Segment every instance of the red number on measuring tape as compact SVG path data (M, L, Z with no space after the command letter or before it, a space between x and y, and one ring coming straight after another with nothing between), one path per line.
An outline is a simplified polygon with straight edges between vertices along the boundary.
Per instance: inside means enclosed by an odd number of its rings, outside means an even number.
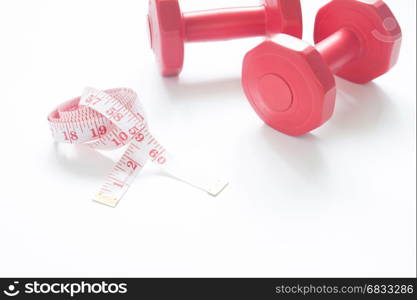
M124 117L123 114L117 112L116 107L115 109L114 107L106 111L106 114L111 118L116 121L120 121Z
M125 141L129 138L127 134L124 132L120 132L118 136L121 141Z
M132 168L134 170L136 169L138 165L133 161L129 160L126 165L130 168Z
M121 145L121 143L116 139L112 139L112 141L117 147Z
M78 136L76 132L75 131L71 131L70 133L69 131L69 135L67 132L63 132L65 139L65 140L69 141L69 140L73 141L78 140Z
M158 150L154 149L150 151L149 154L153 159L158 158L156 159L157 163L161 164L165 164L166 162L166 158L162 156L158 157L159 153L160 154Z
M134 136L135 135L139 132L139 129L136 127L132 127L134 128L129 129L129 134Z
M102 99L97 97L93 95L92 95L88 97L85 102L94 106L95 105L101 101Z
M159 152L155 149L154 149L150 151L149 154L151 157L152 158L156 158L158 156Z
M120 132L117 136L118 139L112 139L112 142L117 146L121 146L123 141L124 142L127 141L129 137L125 132Z
M162 156L158 158L157 161L159 164L165 164L166 162L166 158Z
M122 120L123 116L122 114L118 113L117 113L113 115L113 119L116 121L118 121Z
M105 135L107 132L107 130L106 126L102 126L104 125L100 126L96 129L91 129L93 137L95 138Z
M135 138L136 141L138 142L142 142L144 139L144 135L141 133L139 133Z
M116 109L115 108L110 108L112 109L108 109L106 112L107 115L111 116L115 113Z

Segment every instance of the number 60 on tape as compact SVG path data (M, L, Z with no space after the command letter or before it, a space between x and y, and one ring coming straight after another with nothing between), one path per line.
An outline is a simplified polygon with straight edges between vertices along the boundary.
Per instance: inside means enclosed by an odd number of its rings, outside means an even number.
M213 196L217 196L227 185L226 181L209 178L203 172L186 168L180 163L172 158L161 144L149 132L143 109L134 90L124 88L101 91L91 88L86 88L82 96L65 102L55 109L48 117L49 122L53 137L58 142L76 144L85 144L94 149L110 150L126 146L128 147L121 158L115 165L99 191L92 200L114 208L124 195L133 181L135 177L149 160L163 167L172 176L182 181L207 192Z

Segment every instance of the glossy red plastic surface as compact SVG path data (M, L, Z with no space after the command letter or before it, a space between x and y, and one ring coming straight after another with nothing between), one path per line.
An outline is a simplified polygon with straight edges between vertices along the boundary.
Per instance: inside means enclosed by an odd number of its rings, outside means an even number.
M163 76L173 76L180 73L183 65L184 57L184 42L183 33L182 16L179 5L177 0L151 0L149 4L149 12L148 16L151 46L156 56L157 62L160 67L160 71Z
M334 77L321 56L315 49L302 41L287 35L278 35L272 39L264 42L246 55L243 64L242 83L246 96L254 109L262 120L271 127L286 134L296 136L304 134L318 127L328 120L333 113L336 93Z
M333 113L336 95L333 73L356 83L365 83L387 72L397 62L401 41L401 30L394 16L386 4L379 0L333 0L319 11L316 19L315 38L318 45L314 48L297 39L284 35L279 35L273 39L266 41L246 55L243 66L242 81L245 92L251 104L265 123L277 130L290 135L302 135L318 127L328 120Z
M337 73L341 69L342 69L349 63L356 58L361 55L361 50L360 41L357 36L354 32L348 29L340 29L329 37L316 44L316 49L321 55L326 63L329 67L333 73Z
M316 43L323 43L328 44L324 47L319 45L320 50L326 52L325 48L336 47L339 42L333 35L337 35L340 30L346 29L355 34L359 42L359 49L356 50L357 55L342 66L336 71L336 75L353 82L358 83L366 83L374 79L387 72L398 60L402 37L401 29L395 17L388 6L382 0L333 0L320 9L316 17L314 37ZM354 51L349 45L347 50L339 46L338 55L341 57L346 54L345 50L350 51ZM329 43L326 39L334 39Z
M197 12L183 13L184 31L185 29L185 38L187 42L216 41L255 36L259 36L266 35L265 16L265 8L260 6L261 7L253 7L230 9L210 10Z
M263 5L255 7L222 9L185 13L181 12L178 0L150 0L148 17L151 40L151 45L161 69L162 76L174 76L180 73L183 65L184 57L184 43L188 42L225 40L255 36L269 36L281 32L302 38L302 17L300 0L264 0Z

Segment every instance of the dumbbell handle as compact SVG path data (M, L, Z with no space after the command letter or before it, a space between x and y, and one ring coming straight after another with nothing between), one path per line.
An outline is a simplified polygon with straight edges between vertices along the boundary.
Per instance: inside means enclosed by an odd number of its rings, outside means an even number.
M340 68L344 66L356 57L360 53L361 49L360 45L360 41L355 33L348 29L341 29L328 37L317 44L316 45L316 49L321 55L333 73L336 73Z
M224 40L257 36L264 36L266 33L266 11L265 6L255 6L257 7L235 8L213 10L209 10L196 12L183 13L183 22L185 36L185 40L189 42L207 41Z

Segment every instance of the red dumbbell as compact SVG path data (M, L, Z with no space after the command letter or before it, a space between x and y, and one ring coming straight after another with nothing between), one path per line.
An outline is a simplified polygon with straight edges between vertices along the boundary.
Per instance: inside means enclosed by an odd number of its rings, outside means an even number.
M335 81L333 73L347 80L357 83L366 83L387 72L397 61L401 43L401 29L388 6L382 0L333 0L318 11L315 23L315 48L295 38L285 35L279 35L263 43L248 53L244 59L242 80L245 92L250 102L262 120L271 127L286 134L295 136L302 135L320 126L328 120L333 113L336 96Z
M286 33L301 38L302 34L302 17L300 0L263 0L263 5L256 7L234 8L185 13L181 12L178 0L150 0L148 17L151 40L151 44L160 66L162 75L167 76L176 76L182 71L184 57L184 42L213 41L256 36L267 36L278 33Z

